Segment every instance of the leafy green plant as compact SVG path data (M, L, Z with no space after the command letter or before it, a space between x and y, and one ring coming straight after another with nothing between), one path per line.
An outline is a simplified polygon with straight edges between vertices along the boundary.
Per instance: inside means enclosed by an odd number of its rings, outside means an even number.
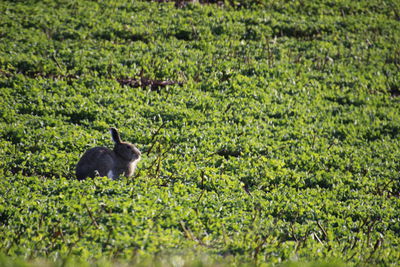
M220 3L190 3L181 6L163 1L81 1L1 2L0 45L0 173L0 265L36 264L63 265L85 264L190 265L317 265L332 262L333 266L352 265L395 266L400 260L399 143L399 44L398 4L393 1L224 1ZM80 181L75 180L74 168L83 151L96 146L112 146L108 131L111 126L119 128L125 140L136 144L143 156L134 178L113 181L102 177Z

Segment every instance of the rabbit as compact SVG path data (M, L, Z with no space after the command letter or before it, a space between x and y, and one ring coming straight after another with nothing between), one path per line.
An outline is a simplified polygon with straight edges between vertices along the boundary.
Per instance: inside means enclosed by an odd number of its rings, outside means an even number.
M135 170L137 164L141 158L141 153L133 144L126 142L122 142L118 130L115 128L110 128L110 132L115 145L113 150L105 147L97 147L87 150L83 155L77 164L76 169L76 175L78 180L82 180L88 177L94 178L96 175L101 176L106 176L112 179L116 179L121 175L128 177L132 176Z

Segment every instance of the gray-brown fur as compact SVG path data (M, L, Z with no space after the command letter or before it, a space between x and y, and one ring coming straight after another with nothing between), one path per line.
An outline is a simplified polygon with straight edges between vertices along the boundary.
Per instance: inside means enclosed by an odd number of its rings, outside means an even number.
M79 180L82 180L88 177L95 177L96 175L103 176L108 176L109 178L116 179L121 175L128 177L132 176L135 170L137 162L140 160L141 153L133 144L126 142L122 142L118 131L114 128L110 128L112 138L115 144L113 150L105 147L97 147L87 150L79 161L76 167L76 175Z

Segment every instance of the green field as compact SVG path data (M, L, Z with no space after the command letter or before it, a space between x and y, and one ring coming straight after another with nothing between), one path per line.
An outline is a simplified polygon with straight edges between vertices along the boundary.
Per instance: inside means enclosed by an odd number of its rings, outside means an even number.
M399 266L400 259L400 2L396 0L327 0L311 1L237 0L194 3L179 6L165 1L89 0L23 1L0 1L0 266L116 265L193 266L271 265L306 266ZM108 128L118 127L123 140L133 142L143 153L134 177L112 180L102 177L78 182L74 173L75 166L84 151L95 146L113 147Z

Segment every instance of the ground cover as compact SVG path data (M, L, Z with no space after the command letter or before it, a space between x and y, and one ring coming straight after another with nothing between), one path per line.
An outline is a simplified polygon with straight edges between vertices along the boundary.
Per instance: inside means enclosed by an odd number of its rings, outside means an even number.
M331 261L351 265L397 265L400 259L400 117L400 47L399 4L395 1L228 1L216 3L179 4L159 2L107 0L102 1L4 1L0 3L0 241L1 264L17 259L27 262L42 260L57 264L75 261L108 264L112 262L139 264L153 261L163 265L266 264L320 262ZM113 181L103 178L76 181L73 168L85 150L95 146L113 146L107 129L111 126L118 127L123 139L136 144L144 154L134 178Z

